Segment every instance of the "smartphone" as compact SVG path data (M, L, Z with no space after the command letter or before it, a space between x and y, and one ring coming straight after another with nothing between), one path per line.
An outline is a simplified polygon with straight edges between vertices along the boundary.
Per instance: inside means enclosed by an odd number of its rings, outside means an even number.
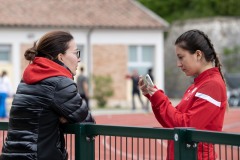
M148 74L147 74L143 76L143 79L145 84L150 86L153 87L154 85L153 81L152 80Z

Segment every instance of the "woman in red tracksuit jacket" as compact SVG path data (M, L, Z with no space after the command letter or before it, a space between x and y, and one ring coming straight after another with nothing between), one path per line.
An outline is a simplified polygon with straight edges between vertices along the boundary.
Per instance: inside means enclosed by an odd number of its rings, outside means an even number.
M175 42L175 50L177 58L177 66L188 76L194 77L194 82L186 91L180 103L175 108L161 89L160 91L156 87L152 87L145 85L141 77L139 81L139 86L143 93L151 102L153 111L156 118L162 126L167 128L180 127L193 127L201 130L222 131L224 116L227 104L226 86L221 70L221 65L210 39L202 31L196 30L189 30L181 35ZM198 143L198 160L203 160L208 159L212 160L216 158L212 144L202 143ZM174 160L174 142L169 140L168 147L168 155L167 159Z

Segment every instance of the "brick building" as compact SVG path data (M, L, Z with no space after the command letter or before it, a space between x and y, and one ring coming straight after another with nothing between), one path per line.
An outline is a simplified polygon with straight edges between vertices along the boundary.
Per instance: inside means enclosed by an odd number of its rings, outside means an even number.
M27 64L23 55L25 50L29 47L45 33L52 30L66 30L72 33L76 42L83 53L81 65L85 66L87 75L110 75L113 80L114 96L111 98L112 104L127 105L131 98L129 89L131 84L124 76L133 69L138 69L141 74L146 73L146 70L151 67L154 69L155 82L159 87L163 88L164 84L164 67L163 63L164 43L163 35L165 30L168 26L167 22L143 6L138 2L134 0L33 0L16 0L12 1L0 0L0 70L7 70L11 79L15 89L21 79L23 71Z

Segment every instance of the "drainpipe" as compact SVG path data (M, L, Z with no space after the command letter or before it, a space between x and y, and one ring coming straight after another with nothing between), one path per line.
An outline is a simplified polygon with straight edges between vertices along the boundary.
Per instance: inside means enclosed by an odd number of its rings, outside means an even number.
M87 44L86 44L88 57L87 60L88 72L87 74L90 81L89 86L89 92L91 96L93 92L91 81L92 79L93 68L92 70L93 66L92 68L93 64L92 65L93 61L92 63L93 60L92 55L91 36L94 29L95 28L90 28L88 32L87 33Z

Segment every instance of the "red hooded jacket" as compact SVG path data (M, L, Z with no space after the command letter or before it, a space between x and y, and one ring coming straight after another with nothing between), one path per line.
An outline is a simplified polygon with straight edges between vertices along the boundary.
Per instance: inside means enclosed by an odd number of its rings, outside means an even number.
M222 78L218 68L212 68L205 71L198 76L194 79L194 83L187 89L180 103L175 107L171 103L167 97L162 90L159 90L152 95L151 97L147 96L152 104L152 108L156 118L162 126L167 128L182 127L193 127L200 130L222 131L224 116L227 104L226 86ZM216 158L212 145L205 144L199 143L198 148L198 160L207 159L212 160ZM174 142L170 140L168 147L168 159L174 160Z

